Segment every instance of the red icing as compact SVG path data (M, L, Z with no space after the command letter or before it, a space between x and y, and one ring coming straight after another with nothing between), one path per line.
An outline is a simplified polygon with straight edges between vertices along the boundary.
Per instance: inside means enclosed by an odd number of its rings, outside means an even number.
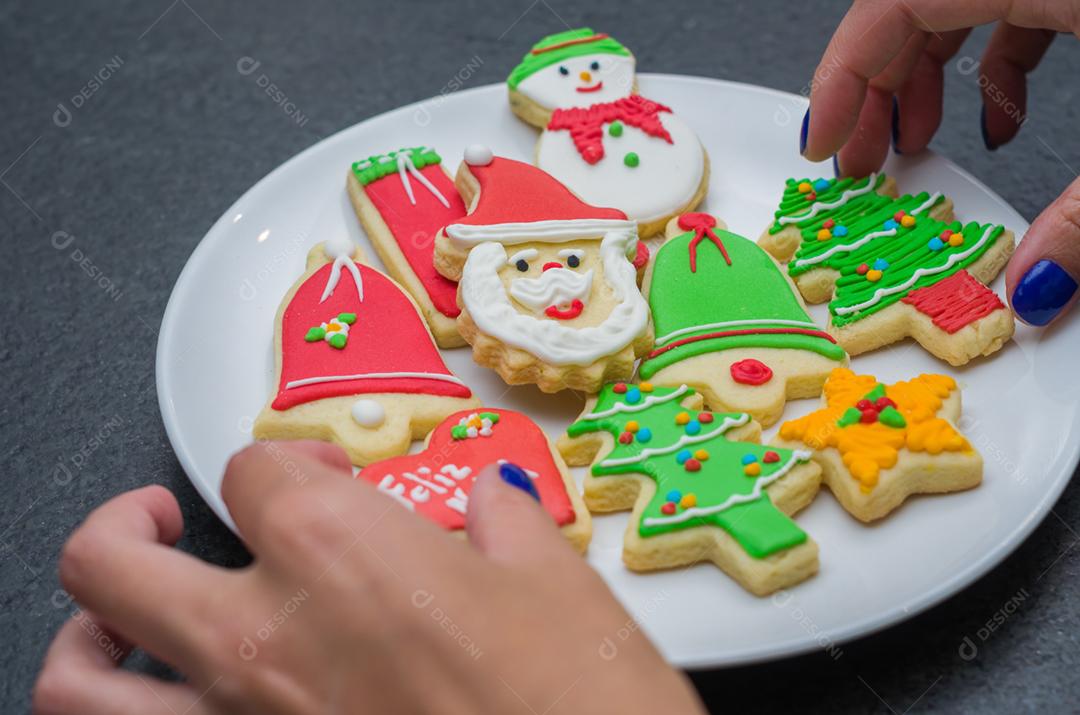
M582 201L555 178L535 166L496 155L488 165L470 165L469 169L479 183L480 195L473 212L454 223L461 225L474 226L488 226L506 223L546 221L556 217L561 220L596 219L627 220L626 214L618 209L595 207Z
M396 457L372 464L362 470L358 478L377 486L390 476L382 490L393 489L402 484L399 497L412 504L415 512L449 530L464 529L465 515L446 503L455 503L455 497L465 507L476 476L486 466L506 458L526 470L539 474L533 480L542 504L558 525L573 523L576 517L560 472L552 456L549 442L543 431L528 417L520 413L501 409L483 408L458 412L445 419L432 433L427 447L421 453ZM492 426L492 435L455 440L451 435L452 428L474 412L491 412L499 415L499 420ZM407 473L445 491L441 493L403 475ZM455 493L459 488L466 497L463 501ZM461 473L462 467L470 470L466 476ZM430 471L426 474L421 472L422 467ZM423 491L413 492L419 486Z
M636 270L640 270L647 264L650 257L650 251L647 245L643 241L638 241L635 256L632 262Z
M299 287L283 314L281 324L281 376L278 393L271 407L280 411L310 401L340 396L374 393L415 393L469 398L471 391L463 385L436 378L401 377L357 379L310 384L286 389L286 385L293 381L317 377L396 372L420 372L452 377L434 344L424 322L404 292L388 278L372 268L357 263L363 283L363 301L359 300L357 288L350 272L343 266L334 292L323 302L319 302L331 273L332 264L327 264L313 274ZM339 350L322 341L308 343L304 337L309 329L333 318L343 312L354 312L358 318L349 328L347 345Z
M961 270L953 275L932 285L917 289L902 299L904 303L911 305L929 317L936 326L951 334L997 310L1005 309L1004 305L995 293L969 274L966 270Z
M836 343L835 338L825 332L818 330L795 328L764 328L760 329L749 329L720 331L687 337L670 343L649 353L645 360L649 360L677 347L702 340L739 335L780 334L799 334L825 338L831 342Z
M730 371L733 380L738 383L747 385L756 386L764 384L770 381L773 376L772 370L764 363L756 359L748 358L731 364Z
M706 237L719 249L727 264L731 266L732 262L722 242L713 229L718 224L713 216L703 213L689 213L678 217L678 226L685 231L693 231L695 235L688 245L690 268L692 273L696 273L696 265L697 247Z
M604 157L603 140L603 126L617 120L626 125L636 127L650 136L658 138L672 144L673 140L660 119L660 112L671 112L670 108L636 94L608 103L599 103L583 108L579 107L554 110L552 117L547 127L550 131L569 130L573 143L585 161L593 165Z
M603 82L601 81L597 84L592 86L584 87L579 87L575 90L580 93L590 93L598 91L603 88Z
M570 46L581 44L589 43L605 39L610 36L605 33L597 33L590 36L573 39L553 44L540 48L535 48L530 51L532 55L537 55Z
M557 306L553 305L545 309L545 314L552 318L562 320L569 320L578 317L583 311L584 306L581 300L575 299L571 302L571 307L565 310L560 310Z
M460 312L456 300L457 284L438 273L433 264L434 240L436 235L444 226L457 222L467 214L466 208L452 181L439 164L431 164L418 171L435 186L451 205L447 208L422 184L413 177L409 177L416 205L411 204L399 174L391 173L364 186L364 191L370 198L394 237L408 264L422 284L436 310L449 317L456 317Z

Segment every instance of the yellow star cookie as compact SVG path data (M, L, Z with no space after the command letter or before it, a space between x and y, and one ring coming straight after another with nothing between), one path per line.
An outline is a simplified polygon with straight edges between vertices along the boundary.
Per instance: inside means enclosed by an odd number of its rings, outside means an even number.
M946 375L928 374L886 386L870 375L858 375L845 368L834 369L824 386L823 407L809 415L783 423L779 429L780 444L803 444L815 450L814 458L822 467L824 480L846 510L865 523L886 516L912 494L953 492L977 486L982 479L982 458L952 423L960 416L960 393L955 381Z

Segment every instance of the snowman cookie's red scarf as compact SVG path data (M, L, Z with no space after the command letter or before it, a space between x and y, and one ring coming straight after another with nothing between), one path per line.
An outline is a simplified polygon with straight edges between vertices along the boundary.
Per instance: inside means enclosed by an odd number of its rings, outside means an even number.
M670 108L636 94L612 102L596 104L583 108L555 109L547 127L548 131L569 130L573 143L584 160L590 164L595 164L604 157L603 138L604 125L617 121L639 129L649 135L673 144L672 138L661 122L659 112L671 112Z

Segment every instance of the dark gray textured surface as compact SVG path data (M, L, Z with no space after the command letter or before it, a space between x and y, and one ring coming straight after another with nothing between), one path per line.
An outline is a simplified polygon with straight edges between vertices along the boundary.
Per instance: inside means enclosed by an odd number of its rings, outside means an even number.
M513 1L478 3L212 3L205 0L137 2L7 2L0 9L0 98L4 126L0 140L3 319L0 323L0 356L4 385L0 430L5 498L0 506L0 630L4 635L0 699L6 712L26 711L29 691L50 636L70 611L57 597L56 557L65 537L93 506L124 490L158 481L178 494L188 525L182 548L218 564L244 564L248 555L193 491L171 452L159 417L153 379L156 331L173 283L198 240L229 204L275 166L326 135L369 116L440 92L454 70L475 55L484 60L469 86L498 81L531 42L542 34L587 23L615 34L636 52L642 70L722 77L798 92L806 84L844 3L586 3ZM1078 536L1080 504L1072 487L1032 538L1001 566L947 603L884 633L845 646L838 661L821 654L765 665L693 676L713 710L850 712L1074 710L1078 709ZM1030 85L1031 119L1015 143L991 155L981 147L975 77L948 65L945 122L934 146L986 181L1030 219L1076 175L1067 165L1080 166L1076 98L1080 43L1060 37ZM236 68L240 57L253 56L295 107L293 117ZM73 98L107 65L114 71L77 109ZM977 56L988 33L979 31L960 54ZM1004 607L1012 613L992 633L980 630ZM965 637L979 647L973 660L960 657ZM55 114L61 102L72 114Z

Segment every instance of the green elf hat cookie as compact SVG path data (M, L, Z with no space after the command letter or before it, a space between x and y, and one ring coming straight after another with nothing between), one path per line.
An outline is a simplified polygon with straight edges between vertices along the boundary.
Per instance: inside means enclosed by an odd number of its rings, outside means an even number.
M511 72L507 81L510 89L516 89L520 82L541 69L573 57L595 54L610 54L630 57L630 51L615 39L604 33L596 33L590 28L580 28L547 36L540 40Z

